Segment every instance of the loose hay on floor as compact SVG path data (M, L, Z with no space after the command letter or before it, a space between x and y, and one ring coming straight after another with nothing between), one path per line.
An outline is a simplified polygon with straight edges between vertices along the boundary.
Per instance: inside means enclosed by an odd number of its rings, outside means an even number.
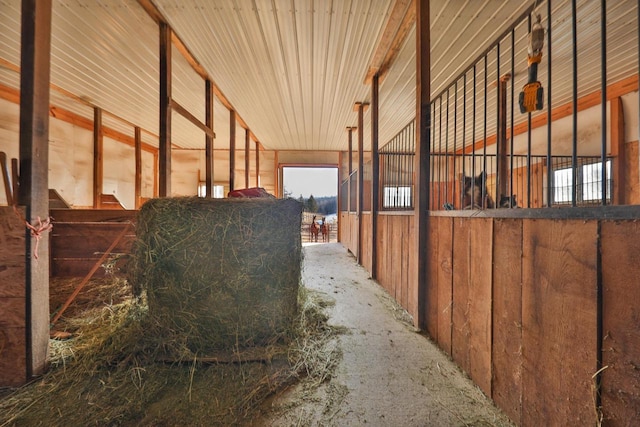
M264 399L296 381L302 376L311 376L312 382L318 383L331 377L339 355L326 345L338 331L327 325L327 317L322 311L326 303L314 294L309 295L303 290L300 294L300 311L294 320L293 339L286 347L272 348L272 359L264 362L212 364L195 361L180 363L156 362L153 349L160 338L147 334L148 311L146 306L135 300L128 300L119 304L93 307L66 321L77 331L73 339L65 341L52 341L52 369L41 379L0 400L0 426L54 426L87 425L158 426L241 425L252 417Z

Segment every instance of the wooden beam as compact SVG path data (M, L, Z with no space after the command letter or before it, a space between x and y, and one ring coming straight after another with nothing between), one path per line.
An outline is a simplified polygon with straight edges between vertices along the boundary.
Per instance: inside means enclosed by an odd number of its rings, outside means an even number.
M230 110L230 128L229 155L230 159L229 164L229 191L233 191L235 188L235 161L236 139L236 114L235 110Z
M213 152L215 133L213 132L214 126L214 103L213 84L210 79L205 79L205 117L207 129L208 128L212 130L212 134L206 133L205 138L205 173L206 198L213 198L214 170L214 150Z
M363 192L364 184L364 149L363 151L364 137L363 127L364 119L364 113L365 103L356 103L358 114L358 162L357 181L358 185L357 190L358 197L357 198L358 236L357 259L358 264L363 265L363 240L364 230L362 216L364 196Z
M140 127L134 127L135 153L135 208L139 209L141 205L140 200L141 202L142 175L142 150L141 131Z
M171 40L177 49L198 75L204 80L208 80L212 81L215 95L228 110L235 110L234 106L230 103L228 99L220 89L213 81L211 77L180 38L176 34L172 32ZM151 0L138 0L138 2L151 18L160 25L163 24L168 25L168 22ZM236 119L242 128L250 129L243 119L236 112ZM252 132L251 136L254 140L258 139Z
M348 133L348 176L350 176L353 171L353 135L352 135L354 130L359 129L356 127L347 127Z
M204 123L203 123L184 107L172 98L170 102L171 109L182 116L194 125L200 129L207 135L215 139L215 132Z
M416 20L416 0L397 0L393 8L384 30L382 38L376 49L374 56L365 78L365 84L371 84L372 79L374 74L378 74L379 84L383 80L396 59L409 34Z
M275 195L276 197L280 197L279 184L279 160L278 151L275 151L274 156L274 179Z
M623 104L620 96L610 100L610 141L611 145L610 149L613 159L612 170L613 190L611 196L614 205L621 205L625 204L626 172L626 159Z
M255 142L256 146L255 151L256 175L256 182L255 187L260 187L259 177L260 175L260 149L259 151L260 143L257 141Z
M31 224L37 224L39 219L49 218L48 180L49 148L49 96L52 0L22 0L21 21L20 125L19 146L20 170L19 204L26 206L26 220ZM25 227L26 243L25 253L26 271L25 296L26 340L26 381L43 374L47 367L49 336L49 237L41 238L34 236ZM38 254L34 252L38 247Z
M159 40L160 77L159 80L160 107L159 130L159 197L171 197L171 113L172 84L171 51L171 35L172 31L168 25L160 22Z
M507 80L501 78L499 83L498 96L498 143L497 147L498 159L497 158L498 165L496 203L499 203L501 196L512 196L509 192L508 185L507 143Z
M99 107L94 108L93 143L93 208L98 209L101 207L100 202L100 197L103 191L103 156L104 150L102 126L102 111Z
M250 164L250 133L249 129L245 129L245 187L248 188L250 187L249 179L250 175L250 170L249 172Z
M430 79L430 16L429 12L430 0L417 0L416 5L416 120L415 162L416 186L414 193L415 231L415 243L417 263L415 282L415 290L409 301L409 312L414 315L416 326L423 330L428 330L427 317L426 309L429 305L428 297L429 293L430 279L428 275L427 262L429 250L428 239L428 215L430 195L429 176L430 169L429 164L431 116Z

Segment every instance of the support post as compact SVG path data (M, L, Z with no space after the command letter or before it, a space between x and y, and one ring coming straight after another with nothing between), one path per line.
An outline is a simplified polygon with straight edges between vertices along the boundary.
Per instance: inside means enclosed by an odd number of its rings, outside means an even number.
M610 99L610 139L611 145L610 149L612 158L612 176L610 177L613 181L613 187L611 196L612 204L617 205L624 205L626 201L625 198L626 178L626 160L623 105L620 96ZM603 188L606 188L607 183L603 183ZM607 167L603 163L603 168Z
M410 310L414 316L416 327L427 331L426 321L427 317L426 309L429 305L427 300L429 283L427 263L428 256L428 228L429 220L428 203L430 199L429 178L430 167L429 162L431 117L430 98L430 31L429 0L416 0L416 95L416 116L415 169L416 173L415 204L415 242L417 262L416 279L417 293L413 296L418 299L409 302Z
M357 261L360 265L364 264L362 259L363 253L362 247L363 241L363 224L362 217L364 194L363 190L364 184L364 155L363 148L364 140L363 127L364 107L364 103L356 103L358 114L358 151L357 194L358 194L357 201L358 234Z
M260 174L260 156L259 152L260 144L257 140L255 143L255 150L256 178L255 185L256 187L260 187L260 182L259 178Z
M249 180L250 176L250 130L246 127L245 134L245 188L249 188L250 186Z
M135 203L134 205L135 209L139 209L141 205L140 201L141 199L142 175L142 166L141 151L142 144L141 135L141 128L136 126L134 129L135 159Z
M49 93L52 4L51 0L23 0L21 17L20 126L19 146L20 168L19 204L26 206L26 220L35 225L38 217L43 219L49 217L48 181ZM25 299L26 381L45 373L47 366L49 335L49 239L46 235L38 241L25 226L25 258L26 262L25 281ZM38 259L35 258L34 250L38 242Z
M229 151L230 149L229 158L229 191L233 191L235 188L235 161L236 139L236 110L230 110L230 138Z
M372 157L371 210L372 219L371 234L371 240L372 244L371 251L371 275L373 279L377 279L377 226L379 206L379 141L378 137L379 127L379 76L377 72L372 79L371 126L371 153Z
M171 29L165 22L159 22L160 33L159 53L160 63L160 77L159 81L160 87L160 97L159 164L159 197L171 197L171 100L172 96L171 61Z
M103 140L102 117L102 109L95 106L94 111L93 136L93 208L98 210L101 206L101 197L103 189Z
M214 136L205 133L205 176L206 198L213 198L213 187L214 183L213 172L213 154ZM207 127L213 131L214 125L214 100L213 85L211 81L207 79L205 82L205 123Z

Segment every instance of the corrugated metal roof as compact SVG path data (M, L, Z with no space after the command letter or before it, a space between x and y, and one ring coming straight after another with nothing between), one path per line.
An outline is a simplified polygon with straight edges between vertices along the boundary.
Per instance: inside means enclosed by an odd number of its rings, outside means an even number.
M284 150L347 150L347 127L357 124L354 102L370 100L370 86L363 82L394 6L393 0L155 0L151 1L266 149ZM157 145L158 123L158 25L136 0L55 0L53 10L51 83L60 90L52 90L51 103L91 120L93 112L89 106L99 106L109 113L107 123L122 133L132 135L132 124L142 127L149 142ZM440 93L533 3L508 0L431 0L432 94ZM380 87L380 143L389 139L415 117L415 25ZM637 46L636 1L608 2L608 81L615 81L637 72ZM581 0L578 5L580 91L584 93L599 89L599 1ZM553 1L553 76L554 106L570 100L571 38L570 1ZM10 67L19 65L20 0L3 0L0 12L0 84L18 88L19 77ZM204 81L174 47L173 52L173 98L196 117L204 122ZM194 149L204 148L204 132L174 113L172 141L178 147ZM229 143L229 112L219 99L214 107L215 147L224 149ZM516 93L526 81L526 24L516 28ZM488 103L495 102L495 51L488 55ZM370 146L370 116L365 114L365 150ZM484 93L482 66L477 71L477 97ZM501 47L501 57L510 58L509 35ZM546 56L539 71L539 80L546 82ZM495 129L495 117L487 116L487 127L492 134ZM537 6L545 25L547 6ZM463 90L459 81L458 101L461 112ZM84 101L84 106L65 95L65 91ZM244 141L244 131L238 126L237 139ZM450 94L450 109L457 95ZM469 82L466 96L473 90Z

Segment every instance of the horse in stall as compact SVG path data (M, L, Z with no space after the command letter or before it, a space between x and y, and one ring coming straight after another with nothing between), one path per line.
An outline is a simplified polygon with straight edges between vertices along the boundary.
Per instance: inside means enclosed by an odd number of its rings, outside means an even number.
M316 220L316 216L313 216L312 222L311 223L309 227L310 235L310 241L313 241L318 242L318 236L320 231L320 227L317 223Z
M464 176L463 189L463 201L462 205L464 210L477 209L490 209L495 207L495 204L492 198L487 191L486 182L486 174L483 170L476 178Z

